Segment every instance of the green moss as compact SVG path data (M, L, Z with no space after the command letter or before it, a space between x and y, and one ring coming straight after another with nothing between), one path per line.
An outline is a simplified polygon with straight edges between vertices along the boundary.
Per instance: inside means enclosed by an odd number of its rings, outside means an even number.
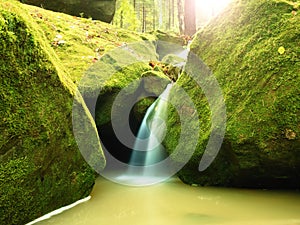
M137 42L144 40L155 40L154 36L147 34L139 34L122 29L118 29L111 25L106 23L94 20L71 16L62 13L58 13L27 5L22 5L23 10L27 11L39 26L47 39L47 41L52 47L59 58L62 66L68 71L69 77L74 82L78 84L87 69L97 61L107 52L126 43Z
M163 91L165 87L170 81L163 73L154 71L152 69L148 64L142 63L137 63L132 65L128 66L117 72L109 79L105 82L100 94L97 98L96 116L96 120L97 126L101 126L107 123L111 120L111 109L116 97L123 88L129 87L124 94L127 95L122 97L123 99L129 98L133 100L136 98L143 98L143 95L147 92L151 93L157 96ZM144 111L137 113L138 118L146 111L142 110ZM148 106L150 105L150 101L145 101L144 103L148 102ZM147 78L143 81L142 78ZM125 108L129 106L124 105Z
M187 44L186 41L187 41L185 36L180 36L177 34L172 32L170 33L166 33L162 31L157 30L157 31L152 32L151 34L155 35L158 40L163 42L167 42L177 44L180 46L186 45Z
M136 134L142 121L147 109L162 92L171 80L162 72L155 71L148 63L152 60L147 61L147 56L152 56L152 59L157 57L153 43L148 43L149 51L141 51L138 49L147 47L147 45L141 45L127 46L131 49L136 49L139 57L136 58L137 54L129 54L125 52L126 55L120 50L110 52L106 55L87 72L86 77L82 79L84 98L89 102L96 102L95 119L100 136L104 145L108 149L114 148L114 152L120 156L124 155L125 148L119 141L112 126L112 121L120 127L126 128L129 123L132 132ZM140 56L144 53L144 60L140 60ZM119 110L112 110L114 105ZM150 95L153 97L146 98ZM100 82L95 82L96 79Z
M0 175L0 224L24 224L44 214L88 195L92 188L96 174L83 159L79 151L73 134L71 112L72 114L73 95L75 86L67 73L60 64L60 61L40 30L40 28L19 2L0 0L0 54L0 73L1 77L0 88L1 103L0 108L1 115L0 126L1 135L0 140L0 160L1 164ZM101 166L106 165L99 142L96 148L100 155ZM92 121L88 121L90 131L97 133ZM78 103L84 106L83 102L79 98Z
M154 41L156 37L150 34L140 34L116 28L108 24L49 11L40 8L22 4L16 1L0 0L0 73L1 77L0 88L1 103L0 110L2 118L0 122L0 182L0 224L24 224L44 214L88 195L94 183L95 173L90 166L101 170L105 165L105 161L94 121L85 102L89 96L74 96L76 88L83 76L89 74L91 79L86 81L89 85L86 93L92 93L100 86L102 91L98 100L103 100L102 94L110 95L96 107L104 108L97 122L103 124L110 120L110 108L115 95L123 88L133 81L150 74L169 82L168 78L160 73L152 72L149 61L157 59L156 48ZM88 140L80 136L75 140L72 129L81 131L90 137ZM132 53L131 57L124 49L132 42L139 42L140 44L130 46ZM149 101L145 101L139 104L138 111L144 110ZM85 152L82 156L77 145L93 150ZM78 112L72 114L73 99L75 105L79 108ZM142 62L131 63L133 58L143 58ZM121 46L123 50L112 51L112 49ZM72 117L80 123L72 124ZM97 74L100 65L103 74ZM94 74L99 82L95 84ZM97 64L101 57L103 63Z
M97 97L96 118L96 122L98 127L107 123L111 120L111 108L114 102L116 97L122 89L126 87L131 83L136 81L136 85L132 86L131 91L126 94L130 95L134 93L138 87L139 83L138 80L144 72L151 69L147 64L141 63L137 63L124 68L117 72L109 79L105 82L103 87L101 89L101 94Z
M252 1L236 0L220 15L196 35L191 47L191 51L198 55L210 68L221 86L227 107L227 117L226 142L230 144L231 152L235 157L226 160L222 154L225 148L224 143L216 160L223 159L218 162L214 162L208 170L202 173L197 172L197 165L203 153L210 129L210 111L203 92L185 73L180 77L177 83L183 87L192 97L202 118L200 120L202 135L193 158L180 174L185 174L183 180L189 183L212 184L238 186L286 186L299 187L299 182L291 182L299 179L300 155L299 149L300 143L299 135L300 127L299 119L300 109L299 89L300 85L299 67L300 63L299 36L299 22L300 18L297 6L299 1L290 2L286 1ZM232 167L233 172L227 173L224 168ZM222 161L230 163L227 167ZM284 51L278 51L283 46ZM220 174L213 172L220 170Z

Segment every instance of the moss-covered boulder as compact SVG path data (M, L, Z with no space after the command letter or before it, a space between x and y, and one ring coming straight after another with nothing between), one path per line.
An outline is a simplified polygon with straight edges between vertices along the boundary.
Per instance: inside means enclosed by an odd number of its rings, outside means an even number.
M161 31L156 31L151 33L156 36L157 40L158 40L156 48L157 48L157 52L159 55L159 60L161 60L166 56L172 54L173 54L178 56L183 50L183 46L186 46L188 43L188 41L185 36L179 36L175 34L166 33Z
M200 137L195 153L186 166L179 172L179 176L184 182L192 184L250 187L287 187L300 188L300 70L300 38L299 22L300 24L299 1L267 0L236 0L220 15L196 35L191 47L191 52L197 55L211 70L218 81L222 90L227 109L227 123L224 141L218 155L209 168L202 172L198 172L199 162L204 152L211 130L211 114L208 103L203 91L192 79L187 73L182 74L176 83L182 86L194 101L200 116L200 122L201 126ZM170 135L167 135L166 144L167 148L171 153L173 144L178 139L179 131L175 113L170 118ZM187 68L194 66L191 53L187 63Z
M78 85L86 70L98 61L106 53L111 50L132 42L139 42L145 40L154 40L155 36L148 34L143 34L123 29L119 29L107 23L95 20L71 16L66 14L54 12L50 10L46 10L32 5L22 4L21 6L32 18L38 25L40 30L46 38L46 42L51 46L58 57L60 61L61 66L65 68L68 72L68 76L74 83Z
M68 77L67 73L61 65L55 53L48 43L40 29L32 18L20 4L14 1L0 0L0 7L0 89L1 102L0 107L1 118L0 123L1 134L0 139L0 224L24 224L44 214L89 195L94 183L95 173L85 161L79 151L73 134L72 121L72 113L73 97L76 88L74 84ZM74 101L82 108L85 122L83 125L87 132L98 134L95 126L83 101L79 97ZM99 165L102 169L105 165L105 160L101 148L100 142L96 140L91 143L87 140L86 144L92 145L97 153Z
M158 56L156 53L155 42L148 41L138 42L122 46L107 53L95 64L87 70L85 75L80 82L79 87L90 110L95 112L95 119L101 140L108 152L118 159L124 162L128 162L129 160L134 141L134 134L127 141L128 145L123 145L113 126L113 123L118 125L120 129L118 133L123 136L131 132L136 135L147 109L163 91L167 85L171 81L163 72L154 70L154 68L150 66L150 62L157 60Z
M41 7L47 9L72 15L77 16L81 16L86 18L90 17L94 19L110 23L112 20L115 13L115 9L116 1L114 0L63 0L59 1L45 0L19 0L23 3L29 4Z

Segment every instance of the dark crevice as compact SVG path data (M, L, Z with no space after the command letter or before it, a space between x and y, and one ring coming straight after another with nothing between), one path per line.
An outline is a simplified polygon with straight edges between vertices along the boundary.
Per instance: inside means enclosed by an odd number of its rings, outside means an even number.
M107 123L98 127L98 131L102 146L113 156L120 161L125 163L129 163L130 158L133 151L132 149L134 145L134 140L129 140L129 146L126 146L117 138L113 128L112 125L111 121ZM142 114L137 115L137 113L135 110L135 105L130 112L129 117L129 125L130 129L134 136L137 136L138 131L145 113L144 111Z

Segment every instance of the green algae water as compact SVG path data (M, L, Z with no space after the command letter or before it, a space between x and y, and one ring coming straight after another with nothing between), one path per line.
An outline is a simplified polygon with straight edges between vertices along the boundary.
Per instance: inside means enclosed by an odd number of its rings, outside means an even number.
M64 225L207 225L296 225L300 225L300 192L259 190L221 188L201 187L194 187L184 184L177 178L172 178L163 183L145 187L134 187L121 185L99 177L91 194L91 199L49 219L36 223L39 225L47 224Z

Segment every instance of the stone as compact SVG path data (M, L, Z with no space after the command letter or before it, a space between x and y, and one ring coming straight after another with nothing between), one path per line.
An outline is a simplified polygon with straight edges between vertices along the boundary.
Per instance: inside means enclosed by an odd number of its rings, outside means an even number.
M103 21L109 23L112 21L115 11L116 0L63 0L59 1L45 0L21 0L22 3L24 3L41 7L47 9L68 14L75 16L81 16L87 18L91 18L97 20Z
M0 224L25 224L51 211L74 202L89 195L94 183L96 173L84 159L91 156L96 157L99 169L103 169L105 165L105 160L99 140L96 127L85 104L80 96L74 98L76 87L61 67L58 59L37 25L20 5L10 1L0 1L0 41L1 47L0 52L1 56L0 61L0 94L1 98L0 111L1 116L0 123L1 130L0 149ZM79 150L73 133L72 118L72 109L73 101L82 110L81 117L82 124L81 129L91 137L82 144L91 147L92 151L82 156Z
M204 92L187 73L182 73L176 84L187 90L197 108L201 124L199 132L200 136L193 156L185 166L178 174L183 181L190 184L243 187L260 188L300 188L300 140L299 136L300 126L300 109L299 42L299 31L300 13L291 13L299 8L297 3L283 1L255 0L251 1L241 0L235 1L221 14L215 18L202 30L197 33L191 45L191 53L188 58L186 68L192 68L196 66L193 61L194 54L206 64L218 82L223 93L227 113L226 132L221 148L211 165L205 170L200 172L198 168L212 130L211 123L211 110ZM165 142L166 148L171 154L180 133L179 122L174 113L170 111L169 125L170 129ZM279 47L286 50L278 52Z

